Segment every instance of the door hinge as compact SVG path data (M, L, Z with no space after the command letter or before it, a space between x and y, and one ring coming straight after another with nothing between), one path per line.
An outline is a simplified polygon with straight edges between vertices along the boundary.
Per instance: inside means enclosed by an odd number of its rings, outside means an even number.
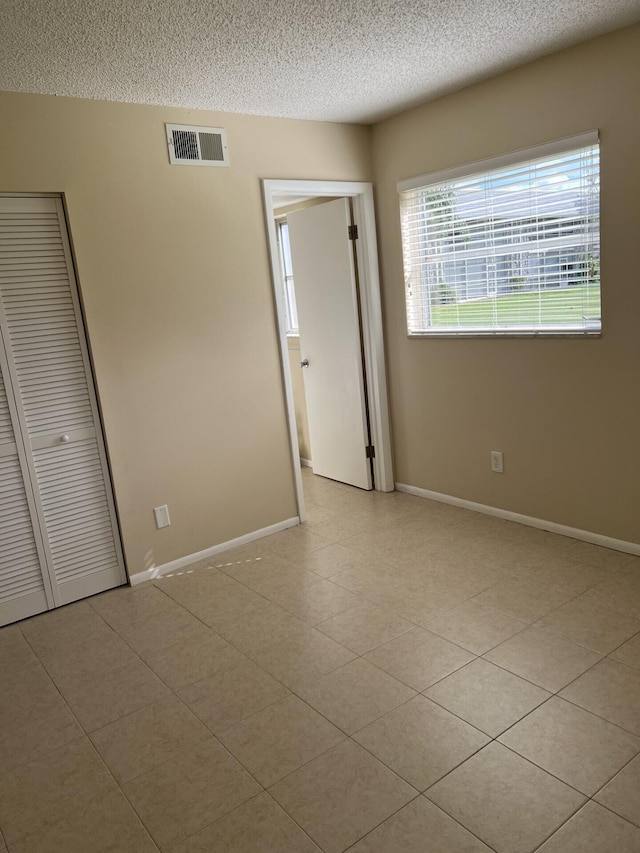
M358 225L348 225L348 240L358 240Z
M366 452L366 458L371 459L375 458L375 447L372 445L370 445L365 448Z

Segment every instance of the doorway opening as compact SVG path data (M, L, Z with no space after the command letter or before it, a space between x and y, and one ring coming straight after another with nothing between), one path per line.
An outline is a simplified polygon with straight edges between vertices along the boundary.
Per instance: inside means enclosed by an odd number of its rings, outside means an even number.
M359 328L353 331L353 343L361 354L363 396L368 404L369 452L363 444L361 452L371 455L374 489L381 491L392 491L394 487L391 453L390 428L385 369L383 332L372 185L368 183L351 182L264 180L262 186L276 310L291 452L291 458L300 522L306 520L301 471L301 456L297 425L292 369L290 326L286 289L283 285L277 218L278 210L309 206L314 203L343 199L349 200L351 221L358 237L350 244L358 279L360 307Z

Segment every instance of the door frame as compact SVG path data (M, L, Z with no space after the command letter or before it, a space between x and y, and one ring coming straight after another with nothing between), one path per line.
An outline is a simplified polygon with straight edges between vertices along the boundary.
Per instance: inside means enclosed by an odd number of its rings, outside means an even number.
M286 319L275 220L275 197L346 197L352 200L354 224L358 227L358 238L355 243L362 316L363 348L370 421L371 439L375 449L375 456L373 460L374 488L379 491L389 492L395 489L392 462L390 421L384 351L384 343L373 191L372 183L354 182L262 179L262 189L277 323L293 471L300 523L306 520L298 440L286 329Z

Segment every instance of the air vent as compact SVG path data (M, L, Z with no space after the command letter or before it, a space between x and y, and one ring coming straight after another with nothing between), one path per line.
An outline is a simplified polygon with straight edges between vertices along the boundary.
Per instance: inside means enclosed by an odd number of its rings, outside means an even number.
M210 128L194 126L185 126L166 124L170 163L178 165L221 166L229 166L226 136L224 128Z

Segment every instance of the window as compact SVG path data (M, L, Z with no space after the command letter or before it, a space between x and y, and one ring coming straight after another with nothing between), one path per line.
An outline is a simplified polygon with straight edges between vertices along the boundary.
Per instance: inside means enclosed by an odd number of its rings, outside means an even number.
M504 335L597 334L601 331L599 225L599 148L597 131L493 159L399 183L408 329L409 335Z
M288 227L286 219L279 219L277 223L278 243L279 241L283 283L284 287L284 296L286 320L286 333L289 335L299 335L297 311L295 297L291 256Z

